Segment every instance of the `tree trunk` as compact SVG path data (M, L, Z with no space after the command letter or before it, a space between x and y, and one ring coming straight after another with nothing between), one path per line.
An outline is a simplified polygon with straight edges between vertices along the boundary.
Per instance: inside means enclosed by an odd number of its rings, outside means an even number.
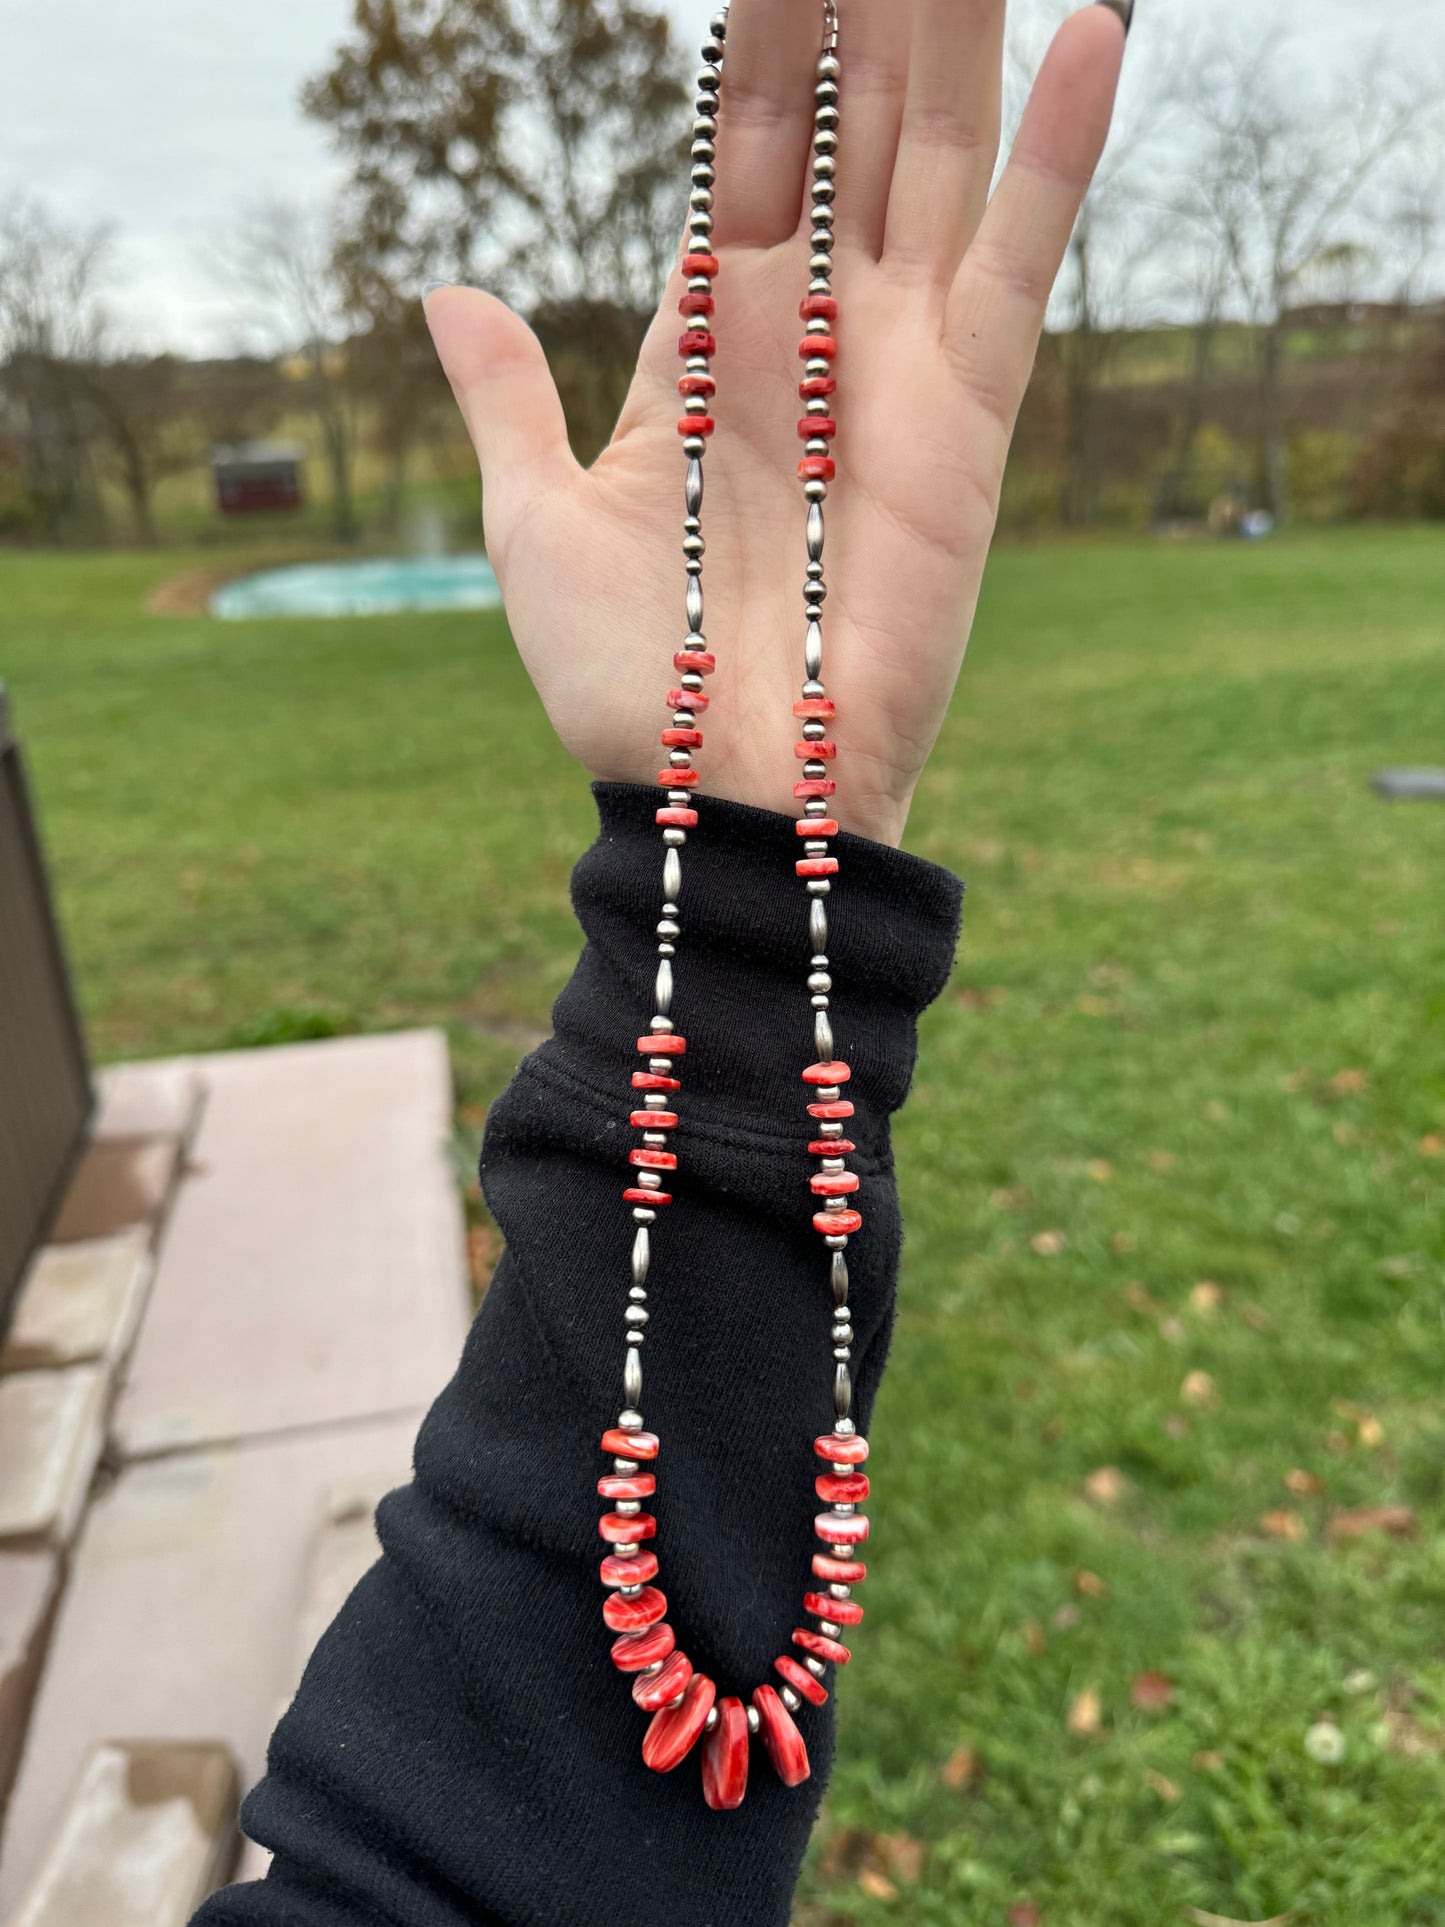
M1289 499L1283 407L1284 338L1282 320L1277 319L1264 326L1259 346L1260 458L1260 478L1266 505L1278 524L1288 520L1290 506Z

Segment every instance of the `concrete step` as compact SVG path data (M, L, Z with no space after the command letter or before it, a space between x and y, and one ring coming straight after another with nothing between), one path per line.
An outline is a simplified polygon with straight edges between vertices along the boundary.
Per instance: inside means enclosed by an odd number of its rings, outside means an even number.
M61 1557L51 1549L25 1553L0 1553L0 1817L1 1821L18 1765L49 1636L60 1581Z
M60 1371L33 1371L0 1377L0 1549L46 1544L64 1547L74 1535L103 1446L108 1374L104 1366L80 1365Z
M117 1065L102 1070L96 1079L97 1107L91 1130L92 1140L109 1143L159 1138L176 1140L185 1148L192 1136L203 1103L204 1087L193 1063L183 1059Z
M113 1365L126 1355L138 1327L151 1272L150 1234L145 1227L133 1227L112 1237L44 1247L33 1261L19 1295L10 1329L0 1350L0 1373L63 1367L82 1362L105 1361Z
M44 1859L11 1922L11 1927L184 1927L198 1904L224 1880L236 1852L235 1818L238 1788L235 1763L224 1746L127 1741L101 1744L90 1755Z

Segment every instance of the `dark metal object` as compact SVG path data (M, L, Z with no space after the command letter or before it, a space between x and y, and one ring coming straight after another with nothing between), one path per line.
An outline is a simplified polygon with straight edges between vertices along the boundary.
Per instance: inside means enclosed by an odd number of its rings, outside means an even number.
M1392 800L1423 798L1445 799L1445 769L1404 767L1379 770L1371 779L1373 788L1381 795Z
M5 692L0 686L0 1330L4 1326L16 1288L33 1253L44 1240L85 1137L92 1099L84 1042L51 900L19 747L11 733Z

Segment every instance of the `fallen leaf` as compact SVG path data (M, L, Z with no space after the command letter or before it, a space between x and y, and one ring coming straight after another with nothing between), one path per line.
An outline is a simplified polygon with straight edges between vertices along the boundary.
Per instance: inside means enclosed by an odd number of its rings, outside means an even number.
M1181 1414L1173 1413L1166 1416L1163 1422L1163 1428L1168 1436L1178 1442L1190 1436L1192 1429L1190 1422Z
M1042 1927L1043 1917L1042 1911L1036 1904L1029 1901L1021 1901L1010 1906L1007 1915L1008 1927Z
M1326 1449L1336 1456L1343 1456L1351 1450L1351 1442L1347 1436L1337 1431L1331 1430L1324 1435L1323 1442Z
M955 1000L964 1007L975 1012L989 1012L1008 997L1007 987L965 986L955 993Z
M1185 1907L1183 1916L1197 1927L1287 1927L1294 1917L1291 1913L1282 1914L1263 1921L1247 1921L1221 1916L1192 1907Z
M1082 1617L1079 1607L1071 1602L1067 1602L1057 1607L1051 1618L1051 1623L1057 1631L1071 1631L1079 1625Z
M1101 1598L1107 1596L1109 1589L1106 1581L1090 1570L1082 1569L1074 1573L1073 1582L1076 1591L1082 1596L1093 1598Z
M891 1873L902 1885L915 1885L921 1877L925 1858L925 1847L923 1842L904 1832L876 1836L873 1845Z
M1048 1642L1043 1627L1035 1620L1030 1619L1024 1623L1021 1633L1025 1648L1031 1657L1042 1657L1048 1651Z
M1382 1444L1385 1436L1384 1429L1379 1420L1372 1416L1367 1416L1359 1422L1357 1434L1359 1444L1366 1449L1375 1449Z
M833 1834L827 1844L819 1865L820 1878L827 1884L853 1878L868 1845L866 1836L857 1828L843 1827Z
M870 1865L866 1865L859 1870L856 1879L856 1885L870 1898L886 1901L898 1898L898 1889L880 1870Z
M1319 1496L1325 1489L1323 1480L1303 1469L1296 1468L1288 1471L1284 1474L1283 1484L1288 1491L1297 1496Z
M1312 1072L1308 1066L1299 1068L1282 1076L1279 1081L1281 1089L1291 1092L1298 1092L1308 1087L1312 1079Z
M1089 1160L1085 1167L1086 1175L1097 1184L1105 1185L1111 1182L1114 1176L1114 1167L1109 1161L1102 1159Z
M1173 1696L1172 1683L1166 1675L1157 1671L1145 1671L1135 1677L1130 1690L1131 1703L1139 1710L1154 1713L1163 1711L1171 1704Z
M1102 1702L1099 1692L1092 1686L1084 1689L1076 1696L1069 1706L1066 1718L1067 1731L1078 1737L1092 1737L1100 1731L1102 1724Z
M1034 1234L1030 1241L1033 1251L1040 1256L1052 1257L1061 1254L1067 1244L1066 1235L1060 1230L1046 1230Z
M1188 1335L1181 1320L1172 1315L1161 1319L1159 1326L1160 1335L1169 1343L1179 1345L1186 1342Z
M1364 1069L1354 1068L1341 1071L1329 1080L1329 1088L1335 1095L1346 1095L1358 1093L1366 1089L1369 1082L1368 1072Z
M1301 1543L1307 1536L1307 1527L1304 1521L1297 1513L1284 1507L1267 1511L1260 1519L1260 1527L1267 1535L1286 1540L1292 1543Z
M990 1195L990 1200L994 1207L1002 1211L1016 1211L1025 1207L1031 1200L1031 1194L1026 1186L994 1189Z
M1445 1136L1432 1133L1421 1138L1417 1147L1420 1155L1429 1158L1438 1158L1445 1157Z
M965 1743L959 1745L940 1769L939 1776L943 1785L951 1791L962 1791L978 1777L980 1763L975 1750Z
M1132 1233L1125 1231L1118 1231L1111 1238L1111 1248L1116 1255L1123 1256L1131 1254L1136 1248L1137 1240Z
M1122 1497L1126 1488L1126 1480L1117 1467L1104 1466L1091 1473L1084 1482L1084 1491L1091 1500L1102 1505L1114 1505Z
M1165 1805L1176 1805L1183 1797L1182 1789L1174 1782L1158 1771L1151 1769L1145 1771L1144 1777L1145 1783Z
M1386 1744L1389 1750L1407 1759L1417 1760L1440 1755L1445 1749L1445 1731L1425 1726L1400 1709L1388 1708L1384 1717Z
M1146 1286L1140 1281L1134 1280L1125 1285L1125 1299L1133 1309L1143 1311L1153 1310L1156 1302Z
M1153 1170L1162 1174L1172 1171L1176 1166L1178 1161L1175 1154L1165 1149L1151 1149L1147 1154L1146 1161Z
M1274 1322L1268 1313L1261 1307L1251 1302L1245 1302L1239 1306L1240 1317L1250 1329L1261 1335L1273 1331Z
M1189 1295L1189 1307L1196 1315L1205 1318L1216 1315L1222 1304L1224 1296L1223 1287L1213 1280L1202 1280L1193 1286Z
M1399 1538L1413 1537L1416 1529L1416 1514L1412 1508L1399 1504L1346 1510L1333 1514L1326 1527L1324 1536L1332 1543L1359 1538L1376 1532Z
M1202 1750L1193 1755L1192 1763L1197 1770L1208 1772L1218 1772L1224 1770L1225 1760L1223 1753L1213 1750Z
M1181 1385L1180 1394L1185 1402L1199 1409L1213 1409L1218 1405L1219 1397L1217 1383L1210 1374L1201 1370L1195 1370L1187 1374Z

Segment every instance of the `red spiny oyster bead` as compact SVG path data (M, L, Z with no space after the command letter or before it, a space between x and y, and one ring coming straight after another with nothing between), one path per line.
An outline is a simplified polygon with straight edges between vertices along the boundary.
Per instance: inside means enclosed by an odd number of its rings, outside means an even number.
M673 666L681 673L692 671L706 676L714 672L716 667L716 657L714 652L701 650L693 651L682 650L676 653L673 658Z
M822 1474L815 1479L815 1490L820 1500L829 1505L863 1503L869 1498L870 1482L868 1476L859 1470L843 1474ZM602 1496L634 1496L622 1494L603 1494ZM648 1494L637 1494L639 1498Z
M796 874L803 879L829 876L839 873L839 859L826 855L825 857L809 857L798 860L795 864Z
M748 1773L750 1733L746 1710L737 1698L725 1698L717 1702L718 1720L712 1731L706 1734L701 1748L701 1770L704 1799L709 1808L719 1811L732 1811L739 1807L745 1797Z
M834 1599L822 1594L809 1593L804 1596L804 1610L822 1620L842 1626L854 1626L862 1622L864 1615L864 1608L856 1601Z
M830 720L836 715L836 704L832 699L824 698L804 699L794 703L792 710L793 715L802 720Z
M656 1587L646 1586L636 1597L627 1598L615 1593L604 1602L603 1614L606 1624L615 1632L621 1633L642 1631L664 1618L667 1610L666 1597Z
M799 357L804 360L816 358L831 360L837 356L837 343L834 337L826 335L805 335L799 346Z
M833 1197L849 1195L858 1190L860 1183L858 1174L846 1171L839 1173L816 1173L810 1180L810 1187L815 1195Z
M851 1651L839 1642L823 1635L803 1628L797 1628L791 1635L793 1643L812 1656L826 1662L842 1666L851 1660Z
M614 1665L622 1672L637 1672L666 1659L676 1646L675 1631L664 1621L660 1621L642 1632L624 1635L615 1641L610 1649Z
M829 397L837 391L838 383L836 377L830 376L809 376L800 383L799 390L800 396L805 400Z
M643 1740L642 1755L644 1762L650 1769L660 1773L669 1772L680 1764L702 1733L716 1696L715 1684L703 1674L694 1673L685 1690L680 1706L665 1708L656 1713Z
M715 279L719 272L719 261L713 254L704 252L689 252L682 257L681 268L683 276L688 279L704 276Z
M696 436L711 437L717 428L715 418L705 415L686 415L678 419L677 431L680 436Z
M700 712L705 711L710 705L711 698L706 695L677 688L669 691L666 697L666 707L671 711L681 708L686 708Z
M866 1438L858 1434L834 1434L818 1436L814 1444L815 1453L821 1458L836 1464L861 1465L867 1461L870 1449Z
M631 1079L632 1088L644 1091L675 1092L681 1088L680 1080L661 1073L649 1072L633 1072Z
M799 779L793 786L793 795L800 800L831 797L836 791L837 787L836 780L828 777Z
M629 1163L639 1168L671 1171L677 1168L677 1156L673 1153L642 1148L632 1150L629 1154Z
M628 1544L650 1539L656 1535L656 1518L644 1513L628 1515L613 1512L603 1515L599 1523L599 1534L607 1542L617 1544Z
M679 1117L677 1113L665 1111L637 1110L630 1113L630 1122L633 1127L642 1129L667 1131L678 1127Z
M597 1489L600 1497L610 1500L638 1500L652 1496L656 1490L656 1476L651 1473L638 1473L631 1475L606 1475L598 1481Z
M659 771L657 781L659 785L669 789L694 787L700 782L700 773L692 768L670 768Z
M837 436L838 428L836 420L830 417L814 415L801 417L798 422L798 437L805 441L816 438L830 440Z
M637 1049L640 1054L651 1057L678 1057L686 1054L686 1039L677 1033L663 1032L650 1034L637 1039Z
M811 1566L814 1576L828 1584L851 1584L863 1581L867 1575L867 1568L864 1562L856 1560L845 1560L819 1553L813 1555Z
M659 826L666 827L691 828L697 825L699 819L697 810L681 806L666 806L655 811L655 820Z
M715 394L717 386L716 380L712 375L689 373L682 376L677 384L680 393L685 396L697 396L710 397Z
M702 746L704 739L702 731L695 728L673 727L661 731L660 740L665 748L696 748Z
M712 333L702 329L689 329L679 338L678 351L683 358L699 356L711 357L716 351L716 339Z
M673 1201L672 1194L640 1188L626 1188L622 1194L624 1201L636 1205L651 1207L668 1207Z
M645 1550L630 1558L620 1558L612 1554L602 1561L599 1569L602 1583L608 1587L644 1585L658 1574L658 1560L655 1553Z
M856 1144L851 1140L842 1137L834 1139L819 1139L810 1141L808 1148L810 1154L821 1157L846 1156L856 1150Z
M837 298L822 294L809 294L800 302L799 317L805 320L817 318L834 319L839 312Z
M826 740L814 742L803 741L795 744L795 756L801 761L816 760L833 760L837 753L836 743Z
M782 1655L774 1661L774 1668L789 1686L798 1694L817 1707L827 1703L828 1691L819 1680L790 1655Z
M658 1436L643 1430L629 1430L621 1428L613 1428L604 1432L601 1441L601 1450L608 1455L643 1462L654 1460L659 1455L660 1443Z
M841 1515L833 1512L825 1512L815 1516L814 1529L818 1537L828 1543L847 1545L865 1540L869 1535L870 1523L866 1514Z
M654 1675L642 1674L633 1682L632 1696L636 1704L645 1711L653 1713L668 1705L683 1692L692 1676L693 1668L690 1659L678 1648L671 1655L664 1664L660 1672Z
M863 1222L862 1214L854 1210L820 1212L815 1214L812 1221L815 1229L824 1235L836 1236L849 1235L861 1230Z
M805 1742L781 1699L770 1685L757 1686L752 1696L752 1703L759 1716L761 1738L776 1772L787 1787L798 1786L809 1777L810 1767Z
M852 1117L855 1113L855 1108L851 1101L842 1099L825 1102L811 1103L806 1107L809 1115L814 1118L825 1121L839 1121Z
M711 293L689 290L683 294L678 304L678 313L686 318L712 315L715 311L715 299Z
M829 818L803 818L795 824L796 834L801 837L814 838L828 838L838 834L839 826L836 820Z
M836 477L836 462L832 457L820 455L806 455L798 462L797 473L803 481L821 481L830 482Z
M800 1074L805 1083L822 1088L839 1086L849 1081L851 1074L850 1065L840 1060L814 1062Z

